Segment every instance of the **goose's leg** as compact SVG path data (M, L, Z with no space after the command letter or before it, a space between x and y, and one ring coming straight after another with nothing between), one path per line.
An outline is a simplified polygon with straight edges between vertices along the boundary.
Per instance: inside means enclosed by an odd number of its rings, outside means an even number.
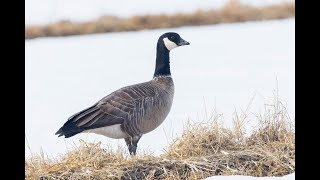
M131 148L133 155L136 155L137 145L137 144L139 141L142 135L136 135L132 137L132 150Z
M125 138L125 141L128 148L130 154L132 154L132 139L129 135L129 137Z

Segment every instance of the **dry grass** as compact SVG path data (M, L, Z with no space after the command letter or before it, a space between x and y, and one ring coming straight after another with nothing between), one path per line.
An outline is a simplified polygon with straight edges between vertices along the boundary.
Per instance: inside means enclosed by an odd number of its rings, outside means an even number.
M295 15L295 6L294 2L274 5L260 8L241 4L238 0L230 0L222 9L205 11L199 11L189 14L163 15L154 15L136 16L129 18L120 18L112 16L105 16L89 22L81 22L61 21L59 22L41 26L37 25L30 25L25 28L25 39L30 39L39 37L60 36L64 36L88 34L112 32L133 31L146 29L167 28L186 26L208 25L211 24L226 23L261 20L287 18Z
M188 124L181 137L174 140L168 148L166 152L160 156L155 156L146 153L138 155L134 157L130 157L126 149L119 148L116 152L110 148L103 149L100 143L86 143L81 140L81 145L58 159L53 160L41 155L33 156L25 161L25 175L26 179L136 179L197 179L204 178L215 175L238 175L261 176L281 176L295 172L295 134L289 117L284 106L278 101L272 105L267 105L264 114L255 116L260 122L258 127L250 135L246 135L244 126L248 117L247 110L240 115L234 115L234 126L231 128L227 128L222 125L219 115L213 115L206 123Z

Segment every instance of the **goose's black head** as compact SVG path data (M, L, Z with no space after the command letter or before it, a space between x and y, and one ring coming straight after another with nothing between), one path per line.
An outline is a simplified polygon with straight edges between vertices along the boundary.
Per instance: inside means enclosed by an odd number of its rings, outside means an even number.
M180 46L189 45L190 43L181 38L180 35L174 32L168 32L160 36L159 41L158 39L158 44L163 44L168 51L169 51Z
M190 43L182 39L179 34L172 32L168 32L162 35L161 35L158 41L157 46L156 69L155 67L155 70L154 77L160 76L164 76L171 75L170 68L169 52L173 49L180 46L189 45Z

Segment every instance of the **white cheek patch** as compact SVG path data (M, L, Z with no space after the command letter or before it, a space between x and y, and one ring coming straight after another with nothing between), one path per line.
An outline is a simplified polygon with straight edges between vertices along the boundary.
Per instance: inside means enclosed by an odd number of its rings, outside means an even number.
M175 43L171 41L170 41L167 37L163 39L164 43L166 47L169 51L179 46Z

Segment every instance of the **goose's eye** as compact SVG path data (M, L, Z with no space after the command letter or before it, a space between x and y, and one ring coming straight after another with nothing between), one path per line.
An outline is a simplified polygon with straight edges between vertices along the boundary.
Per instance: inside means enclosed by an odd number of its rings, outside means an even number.
M171 40L174 40L176 38L173 36L171 36Z

